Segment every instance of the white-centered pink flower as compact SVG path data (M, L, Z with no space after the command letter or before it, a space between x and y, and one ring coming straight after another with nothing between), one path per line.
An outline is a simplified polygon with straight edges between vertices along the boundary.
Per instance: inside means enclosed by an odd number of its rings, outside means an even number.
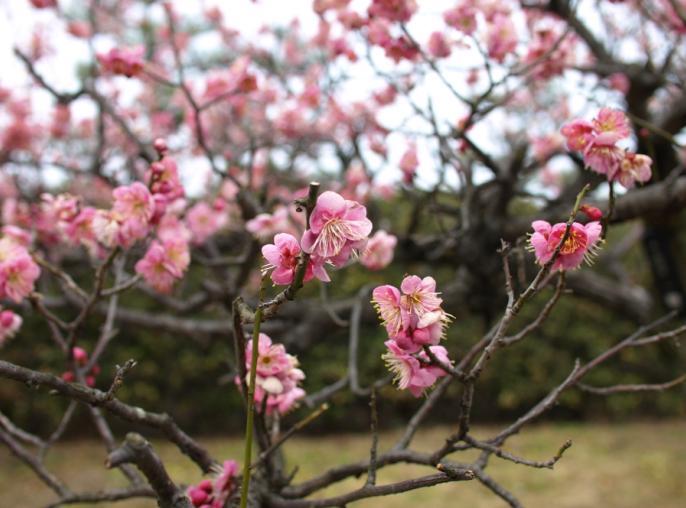
M622 111L609 108L602 108L591 122L579 119L575 119L562 127L561 132L565 137L568 149L582 152L585 165L592 170L607 177L608 181L617 181L625 187L630 189L637 182L643 183L651 179L651 170L652 160L648 156L631 152L616 145L617 142L630 136L631 132L627 117Z
M347 260L354 250L363 248L372 229L372 223L366 216L366 207L354 201L345 200L341 195L331 191L326 191L319 196L310 218L310 227L303 235L301 244L304 251L337 266L342 266Z
M552 266L552 270L564 270L578 268L584 260L590 263L598 248L602 227L599 222L593 221L584 225L576 222L572 223L568 237L563 244L555 261ZM558 223L551 226L547 221L539 220L532 223L534 231L529 240L538 264L543 265L549 262L561 241L566 229L566 223Z
M427 345L437 345L444 335L445 328L449 323L452 317L441 308L442 300L436 291L435 280L431 277L420 278L414 275L403 278L400 290L390 285L380 286L374 289L372 301L390 338L406 351L410 353L414 353Z
M287 353L283 344L274 344L269 336L261 332L258 343L258 358L256 368L255 399L256 407L260 410L264 404L267 415L276 411L282 415L294 407L298 400L305 396L305 392L298 385L305 378L305 374L299 368L297 358ZM249 384L249 373L253 348L252 339L246 345L245 359L247 372L246 377L246 384Z
M285 233L281 233L274 235L274 244L267 244L262 247L262 253L268 263L264 268L265 271L271 271L271 279L274 284L279 285L287 285L292 283L295 277L301 252L301 248L296 238L289 234ZM303 280L305 283L315 277L325 282L329 282L330 280L322 262L318 262L317 258L309 257Z
M431 365L429 356L423 351L416 355L411 354L402 348L393 340L389 340L385 342L388 351L382 356L389 370L394 374L394 380L400 390L407 389L417 398L427 389L434 385L437 379L447 374L440 366ZM447 364L451 363L448 357L447 350L441 346L431 346L430 349L434 356L442 363Z

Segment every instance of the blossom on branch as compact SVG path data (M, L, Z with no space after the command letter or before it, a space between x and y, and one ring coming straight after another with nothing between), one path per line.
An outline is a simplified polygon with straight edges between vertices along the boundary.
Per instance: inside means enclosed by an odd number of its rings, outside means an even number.
M380 270L386 267L392 262L395 248L397 243L397 238L393 235L389 234L382 230L378 230L370 239L360 257L360 264L371 270Z
M399 389L409 389L413 395L418 396L428 387L432 386L437 378L445 375L445 371L438 365L434 365L423 348L427 346L438 360L445 365L450 364L445 348L437 345L444 336L444 331L451 318L441 307L442 300L435 290L435 280L431 277L420 278L414 275L404 278L399 289L387 284L374 289L372 301L391 340L385 341L388 351L383 357L390 370L395 374Z
M129 78L139 75L142 72L144 63L143 59L144 47L128 48L114 48L106 53L101 53L97 54L97 58L103 69L107 72L117 75L123 75Z
M238 485L236 479L238 472L238 465L236 461L232 460L227 460L223 462L221 470L213 480L207 479L203 480L196 485L191 486L187 489L186 493L190 499L193 506L197 508L223 508L231 495L237 489Z
M15 336L22 324L23 320L19 315L10 310L4 309L6 310L0 310L0 348L8 340Z
M417 398L428 388L434 385L437 379L448 374L440 367L432 364L428 355L423 351L416 355L411 354L402 348L393 340L385 341L388 351L382 357L389 369L394 375L394 380L400 390L408 389ZM441 346L431 346L430 349L434 356L446 365L450 363L446 349Z
M650 180L652 160L648 156L631 152L616 145L617 142L630 136L631 132L629 124L625 114L621 111L609 108L602 108L595 119L591 123L578 118L562 126L561 133L565 136L568 149L582 152L585 165L595 172L605 175L610 182L617 181L626 188L631 188L638 182L642 183Z
M3 236L0 240L0 298L8 298L18 303L20 302L33 291L35 282L40 274L40 269L24 246L17 243L11 236Z
M563 244L552 266L552 270L565 270L578 268L584 260L589 264L598 249L602 227L599 222L594 221L584 225L574 221L570 228L568 237ZM530 245L535 254L537 262L541 265L545 264L552 258L566 231L567 223L558 223L551 226L547 221L538 220L531 223L534 231L530 238Z
M306 230L302 237L302 247L304 251L316 257L340 267L345 263L353 252L362 249L365 245L372 228L372 223L366 216L366 208L357 202L346 200L336 192L328 191L320 195L310 217L310 229Z
M294 407L299 399L305 397L305 391L297 385L306 377L303 371L299 369L297 358L287 353L283 344L274 344L269 336L260 332L258 343L258 358L256 368L255 401L256 409L260 410L264 405L267 416L276 411L280 414L284 414ZM249 373L253 344L251 339L246 346L245 358L247 372L245 383L249 383Z
M301 248L296 238L289 234L285 233L280 233L274 236L274 244L267 244L262 247L262 253L268 263L264 268L265 271L272 270L270 277L272 281L275 285L287 285L292 283L295 277L298 263L301 253ZM310 257L304 275L303 281L306 282L315 277L325 282L331 281L324 268L323 264L319 259Z
M188 244L183 238L168 238L160 242L153 241L144 257L135 264L135 271L142 276L148 285L162 293L169 293L175 282L182 277L190 262L190 256Z

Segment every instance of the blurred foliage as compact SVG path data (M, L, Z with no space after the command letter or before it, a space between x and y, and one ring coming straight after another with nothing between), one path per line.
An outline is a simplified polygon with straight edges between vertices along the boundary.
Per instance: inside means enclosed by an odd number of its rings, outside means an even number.
M98 387L107 390L116 366L133 357L139 364L128 375L117 396L126 402L152 411L169 412L188 432L220 434L237 432L244 426L240 399L233 381L233 351L230 329L225 336L207 341L123 326L101 360L102 372L98 378ZM543 326L525 340L496 355L479 382L474 404L475 421L496 421L517 418L568 375L576 359L589 360L634 331L638 324L589 300L568 295L563 297ZM618 419L686 415L686 385L661 393L620 394L605 398L571 390L545 418L584 419ZM629 349L594 371L583 381L596 387L624 383L653 383L669 381L683 373L686 356L675 340L648 347ZM54 429L69 401L7 380L0 382L0 409L25 428L43 433ZM298 356L307 375L304 385L309 394L340 379L347 370L348 328L331 326L318 343L303 350L290 350ZM2 359L60 375L64 359L51 341L46 324L26 309L23 331L1 351ZM382 272L370 272L357 265L331 274L330 298L355 295L362 285L398 284L405 273L435 276L440 290L453 278L452 269L395 263ZM315 431L355 430L369 428L368 400L343 390L332 399L332 407L310 427ZM489 316L474 315L466 301L460 307L448 305L448 310L456 316L444 343L454 360L459 360L490 326ZM387 374L381 356L386 338L383 328L370 322L360 331L359 368L362 386ZM384 427L402 425L422 401L388 386L381 390L379 403ZM393 231L402 231L411 220L410 207L387 202L370 208L377 224ZM629 254L625 263L633 279L651 288L651 273L643 249L638 244ZM435 421L454 422L458 411L459 386L454 386L432 416ZM536 316L551 294L552 287L536 297L517 319L512 329L517 330ZM122 305L154 312L160 305L139 291L128 291L122 298ZM98 338L100 317L92 315L77 343L90 352ZM198 287L202 279L213 275L198 267L184 283L186 292ZM85 410L80 409L74 430L92 429ZM611 230L608 244L623 236L630 224ZM290 422L303 416L308 408L301 408L286 417ZM318 287L307 287L302 296L317 297ZM216 309L187 317L218 317ZM74 267L74 275L86 276L88 267ZM504 301L503 295L492 295L498 309ZM130 427L110 417L113 426ZM656 307L654 314L659 317L665 310ZM444 225L435 224L428 229L440 230ZM86 279L79 280L87 288Z

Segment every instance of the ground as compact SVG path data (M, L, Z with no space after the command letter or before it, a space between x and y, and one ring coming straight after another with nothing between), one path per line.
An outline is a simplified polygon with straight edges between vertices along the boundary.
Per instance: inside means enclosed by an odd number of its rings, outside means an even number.
M487 472L517 495L526 508L645 508L681 508L686 497L686 421L620 424L548 424L529 428L508 442L506 450L534 460L547 460L567 438L575 443L553 470L532 469L493 458ZM369 435L342 435L319 438L296 438L288 442L285 448L289 464L301 466L294 482L305 480L332 465L366 458L369 450ZM428 489L354 503L357 508L414 508L421 506L436 508L501 508L507 506L477 482L447 484ZM103 486L120 486L121 474L103 469L105 454L101 443L82 441L57 446L48 456L48 465L77 490L93 490ZM28 469L11 456L5 448L0 448L0 506L32 508L46 506L55 497ZM171 445L155 442L155 446L167 464L172 477L179 482L196 482L200 477L198 470ZM240 438L212 438L203 440L215 457L239 459L242 455ZM379 471L378 484L431 473L424 467L394 466ZM415 443L417 449L427 451L436 447L449 432L447 428L435 427L420 434ZM152 508L157 505L152 499L97 505L102 508ZM320 495L328 496L341 493L359 483L364 479L339 483ZM391 432L381 435L380 451L387 449L398 434ZM478 427L474 433L477 437L489 435L496 428ZM455 455L455 460L465 461L464 456Z

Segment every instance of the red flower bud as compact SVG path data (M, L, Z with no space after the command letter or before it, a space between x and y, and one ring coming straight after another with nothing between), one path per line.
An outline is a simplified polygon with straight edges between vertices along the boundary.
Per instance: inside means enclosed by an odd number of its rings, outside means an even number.
M603 215L602 211L598 208L590 205L585 204L580 207L580 211L587 215L591 220L596 221L600 220Z

